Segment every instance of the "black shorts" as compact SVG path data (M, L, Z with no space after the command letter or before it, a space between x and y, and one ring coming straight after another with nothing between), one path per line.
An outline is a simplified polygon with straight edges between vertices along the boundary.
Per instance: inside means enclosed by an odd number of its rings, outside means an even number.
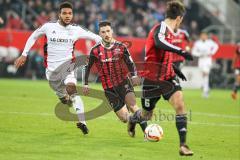
M109 89L105 89L105 95L114 111L115 112L119 111L125 104L125 96L130 92L134 92L133 86L132 85L128 79L126 80L125 80L119 85L115 87Z
M175 78L166 81L158 82L158 83L145 79L143 83L142 94L141 102L142 104L142 108L145 110L150 111L154 109L156 105L156 104L161 97L162 96L165 100L169 100L170 98L175 92L180 90L181 91L182 89L180 85L179 80L177 77L173 77Z

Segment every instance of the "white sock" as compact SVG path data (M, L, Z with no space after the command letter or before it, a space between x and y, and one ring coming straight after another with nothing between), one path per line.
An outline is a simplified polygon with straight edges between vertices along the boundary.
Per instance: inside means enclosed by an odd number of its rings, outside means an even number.
M73 104L74 105L72 105L77 114L79 121L80 122L86 125L85 117L84 112L84 107L81 97L78 95L72 95L71 97Z

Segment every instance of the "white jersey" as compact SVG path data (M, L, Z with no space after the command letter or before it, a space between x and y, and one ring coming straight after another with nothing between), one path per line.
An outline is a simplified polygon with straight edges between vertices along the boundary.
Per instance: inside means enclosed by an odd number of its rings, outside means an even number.
M192 55L199 57L199 59L198 63L199 67L203 69L204 68L209 71L212 65L212 56L216 53L218 49L218 45L213 40L209 39L204 41L203 40L199 40L194 43L192 50Z
M42 26L33 32L27 41L23 52L22 54L23 56L27 56L31 48L36 41L40 36L45 35L46 39L46 42L44 46L44 51L45 65L48 70L53 71L58 67L65 62L70 60L74 58L74 54L73 54L75 42L79 39L88 39L93 40L97 43L101 41L101 37L89 31L84 29L80 26L74 24L70 24L64 27L65 26L60 25L58 21L56 22L50 22L46 23Z

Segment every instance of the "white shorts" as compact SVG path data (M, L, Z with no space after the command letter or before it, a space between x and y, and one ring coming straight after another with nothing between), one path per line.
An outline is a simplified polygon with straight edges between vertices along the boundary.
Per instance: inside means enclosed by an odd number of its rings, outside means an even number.
M201 58L203 59L199 59L198 66L201 71L205 73L208 73L209 74L212 67L212 60L210 59L204 58L206 59Z
M211 67L207 66L202 66L200 67L199 65L199 67L201 71L201 72L209 74L211 69Z
M61 71L49 71L47 68L46 71L46 77L49 82L50 87L53 89L58 97L61 98L67 95L66 89L66 85L69 83L77 84L77 76L75 71L68 71L64 69Z

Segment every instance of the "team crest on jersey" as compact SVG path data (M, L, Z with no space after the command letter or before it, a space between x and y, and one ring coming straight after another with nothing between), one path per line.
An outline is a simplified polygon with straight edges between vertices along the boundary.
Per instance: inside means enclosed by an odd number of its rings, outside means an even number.
M52 34L56 34L56 31L54 30L53 29Z
M114 51L115 54L120 54L121 50L122 49L116 48Z

